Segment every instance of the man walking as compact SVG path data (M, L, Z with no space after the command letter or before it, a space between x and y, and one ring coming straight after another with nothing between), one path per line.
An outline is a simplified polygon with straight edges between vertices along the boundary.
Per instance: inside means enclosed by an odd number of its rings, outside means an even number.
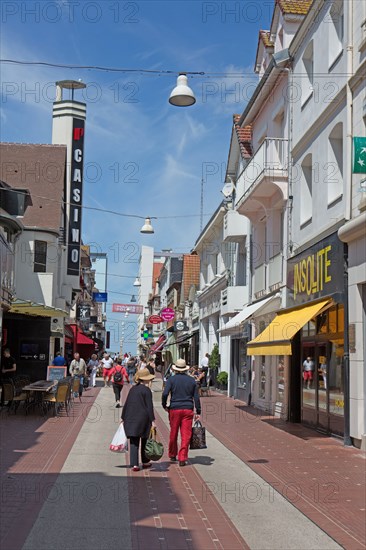
M83 358L80 358L80 354L76 352L73 359L70 364L69 371L70 375L75 378L79 378L80 382L79 389L79 397L81 397L83 390L83 385L84 377L86 374L86 364ZM74 396L77 397L77 394Z
M169 412L170 431L169 448L169 457L172 462L177 461L177 453L180 466L185 466L188 458L188 449L192 434L192 425L193 419L197 420L200 418L201 408L197 385L194 379L187 374L190 368L183 359L178 359L172 368L176 375L169 378L166 383L162 396L162 405L165 410ZM179 429L181 437L181 446L178 454L177 440ZM167 399L170 394L170 403L167 407ZM194 416L194 407L197 413Z
M101 361L101 366L103 367L103 371L104 387L110 387L110 382L112 375L112 369L114 365L114 362L109 353L105 353L104 357Z

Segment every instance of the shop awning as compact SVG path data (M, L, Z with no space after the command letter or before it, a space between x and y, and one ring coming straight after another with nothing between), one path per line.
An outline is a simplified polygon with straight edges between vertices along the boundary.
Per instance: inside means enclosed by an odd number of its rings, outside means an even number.
M221 335L225 335L234 334L241 330L242 326L241 325L251 316L258 311L265 305L272 300L278 296L271 296L258 302L251 304L247 306L240 312L232 318L218 331Z
M67 312L63 310L42 304L37 303L32 301L18 299L13 302L10 309L10 313L16 313L24 315L34 316L51 317L64 317L69 316Z
M313 304L305 305L300 308L294 309L277 314L273 321L268 325L264 331L247 344L247 355L292 355L291 344L291 340L300 329L309 321L323 310L328 308L332 303L332 299L327 299Z
M77 334L77 338L76 340L77 344L82 345L90 345L95 346L95 342L93 340L82 333L78 332Z
M150 349L149 351L152 352L158 352L162 350L166 341L166 337L164 335L160 335L158 339L155 343Z
M68 325L65 325L64 328L64 333L65 337L67 337L72 340L74 337L73 331L71 329Z

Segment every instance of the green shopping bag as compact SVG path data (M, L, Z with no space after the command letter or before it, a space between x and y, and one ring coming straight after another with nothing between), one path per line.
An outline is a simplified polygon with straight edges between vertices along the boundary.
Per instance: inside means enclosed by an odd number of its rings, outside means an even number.
M162 457L164 453L164 449L163 444L158 441L157 442L156 428L151 428L150 435L147 441L145 449L145 454L148 459L152 461L157 461Z

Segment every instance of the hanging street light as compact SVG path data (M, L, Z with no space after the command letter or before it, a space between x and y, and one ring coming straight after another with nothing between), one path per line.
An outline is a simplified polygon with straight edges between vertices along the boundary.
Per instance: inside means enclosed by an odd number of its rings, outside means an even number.
M169 99L169 103L175 106L184 107L193 105L197 101L192 90L188 85L188 79L185 73L180 73L177 79L177 84L171 93Z
M141 283L139 277L137 276L133 284L134 287L140 287L141 285Z
M135 295L132 295L131 298L131 303L135 303L136 301L136 299Z
M153 234L154 232L154 230L151 224L151 219L152 218L148 217L146 219L145 217L145 222L141 229L140 230L141 233L148 234Z

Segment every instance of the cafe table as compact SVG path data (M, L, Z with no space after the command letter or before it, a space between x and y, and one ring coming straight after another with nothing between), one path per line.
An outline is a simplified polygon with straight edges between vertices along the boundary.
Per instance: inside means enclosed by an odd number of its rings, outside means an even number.
M43 396L48 393L57 385L57 381L41 380L30 384L22 388L23 391L31 393L32 391L34 400L28 403L26 407L27 411L30 406L35 406L39 408L43 414L44 412L44 407Z

